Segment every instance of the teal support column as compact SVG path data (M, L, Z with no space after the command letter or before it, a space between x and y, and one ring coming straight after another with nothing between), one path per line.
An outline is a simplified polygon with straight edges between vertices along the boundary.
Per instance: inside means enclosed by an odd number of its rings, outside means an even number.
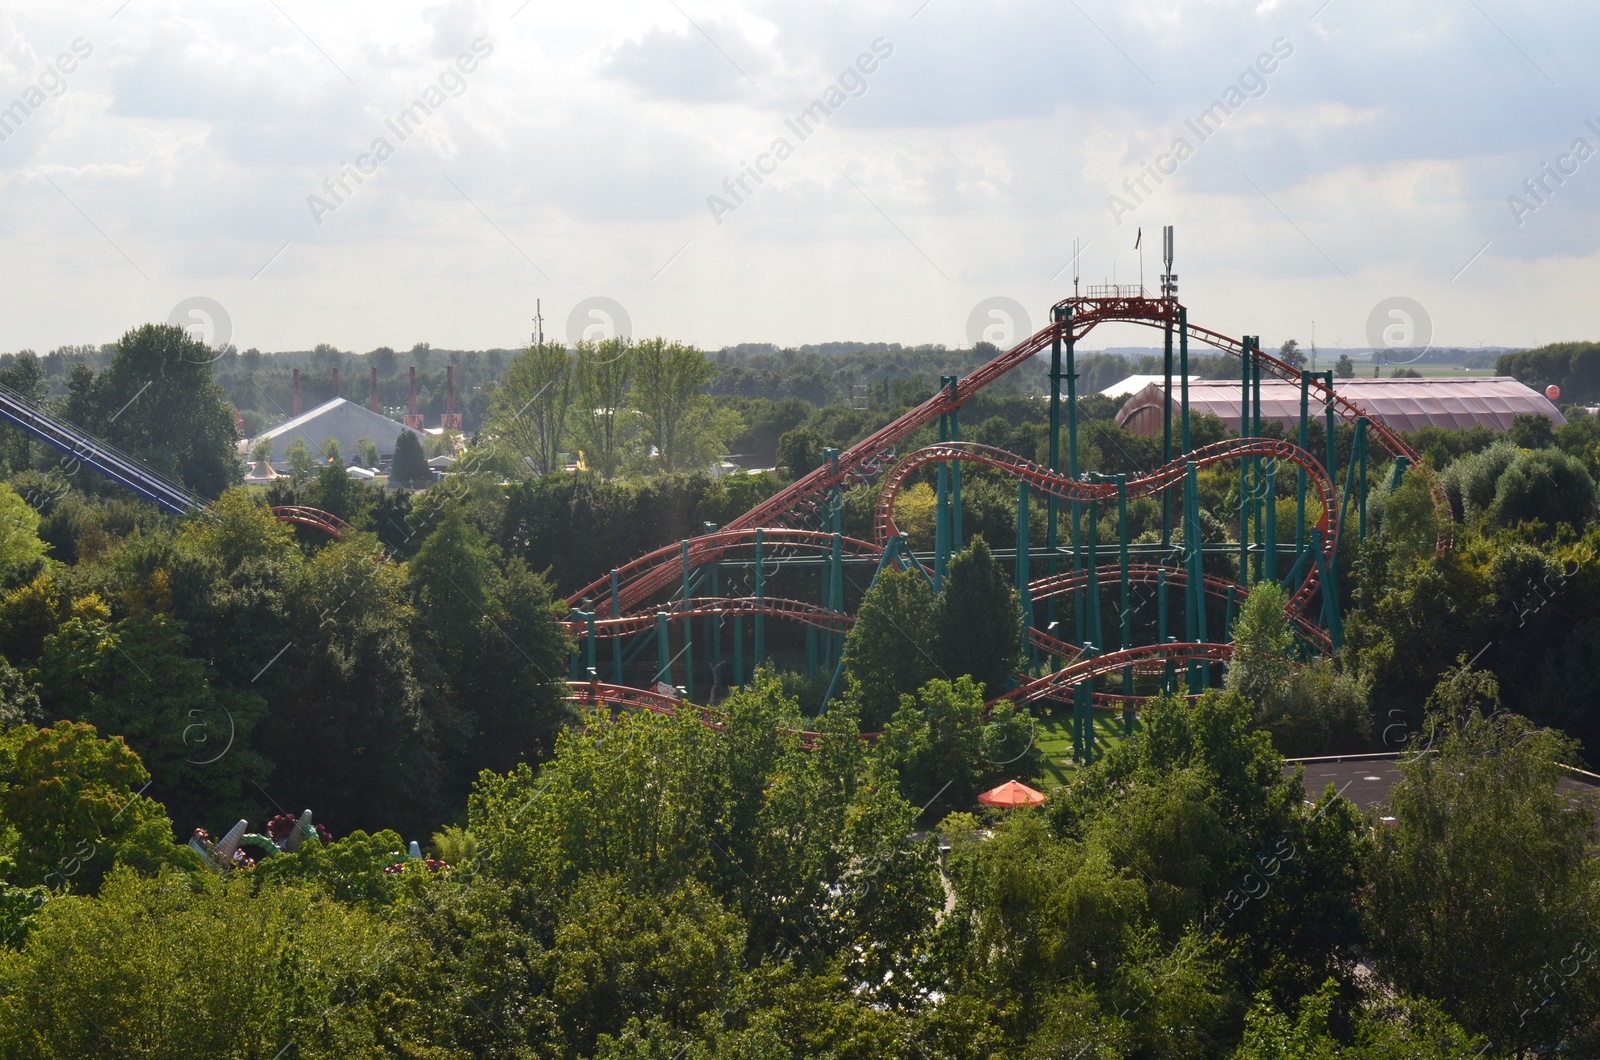
M837 531L833 532L830 560L830 588L828 607L835 612L844 612L844 595L842 573L842 534ZM827 633L830 646L829 663L833 664L843 657L843 633L841 629Z
M1339 508L1341 515L1341 537L1343 530L1343 523L1348 520L1348 514L1353 490L1356 488L1358 464L1361 472L1360 481L1364 484L1364 465L1360 457L1364 451L1368 420L1364 417L1358 417L1353 442L1350 462L1346 468L1345 482ZM1364 502L1358 499L1358 503L1361 513L1361 521L1364 521ZM1337 566L1337 552L1338 542L1334 543L1335 570ZM1358 533L1364 532L1364 526L1358 525Z
M1179 307L1179 331L1181 407L1181 443L1184 454L1192 451L1190 428L1189 378L1188 363L1187 308Z
M1239 504L1239 572L1238 583L1249 585L1249 546L1251 515L1250 490L1250 460L1243 456L1240 461ZM1240 438L1245 439L1251 437L1251 374L1252 340L1250 336L1242 336L1242 381L1240 415Z
M962 515L962 466L959 460L951 463L952 483L951 498L952 532L952 552L960 552L964 546ZM959 420L960 406L956 404L949 415L951 441L957 443L961 441ZM947 386L952 403L958 400L959 377L953 376L948 379Z
M1305 549L1307 475L1304 467L1297 467L1297 488L1295 549L1297 557ZM1310 373L1302 370L1300 374L1300 390L1299 447L1309 453L1309 391Z
M1167 580L1165 567L1158 569L1158 641L1165 644L1168 640L1169 614L1167 592Z
M1359 540L1364 542L1366 538L1367 516L1367 439L1366 422L1364 418L1359 425L1356 443L1359 454L1358 515L1358 526Z
M582 664L581 659L582 647L574 641L569 657L569 679L576 682L583 676L581 672ZM581 620L582 612L576 609L569 610L570 620L575 622Z
M1316 555L1324 586L1323 597L1323 611L1324 623L1328 627L1331 645L1336 652L1342 648L1342 621L1339 607L1336 564L1326 561L1322 551L1320 531L1318 535L1319 540Z
M1120 473L1117 477L1118 503L1120 607L1121 615L1121 649L1131 648L1131 591L1128 548L1127 475Z
M817 604L823 608L830 608L831 590L828 565L825 561L818 569L818 587ZM822 630L816 630L818 667L824 669L831 667L832 661L830 657L832 639L829 633Z
M684 689L685 699L694 700L692 630L693 619L688 612L691 595L690 543L686 539L681 542L682 572L682 599L684 603L685 611L683 622L685 643L683 650L685 672Z
M1225 610L1223 635L1225 639L1222 643L1232 643L1232 629L1235 615L1237 587L1233 585L1229 585Z
M614 683L622 684L623 676L622 647L622 636L615 636L611 638L612 648L612 679ZM614 567L610 574L610 594L611 618L620 618L619 591L619 571Z
M1094 735L1092 709L1095 681L1091 677L1082 680L1073 687L1073 728L1075 756L1085 765L1091 764L1094 757ZM1085 641L1082 659L1091 659L1101 654L1093 641Z
M1255 523L1256 579L1260 580L1266 559L1263 552L1264 538L1264 514L1263 465L1260 457L1252 457L1253 517ZM1254 336L1253 348L1257 356L1252 358L1252 412L1253 426L1252 437L1263 437L1263 420L1261 406L1261 368L1259 359L1260 349L1259 336Z
M744 689L747 679L744 664L744 631L742 615L735 614L733 622L734 634L734 682L740 690Z
M656 616L656 635L658 655L658 666L656 677L656 684L671 684L671 661L668 618L666 611L657 611Z
M1325 414L1326 460L1325 468L1330 485L1336 482L1337 466L1336 462L1334 380L1335 376L1332 371L1322 373L1326 390Z
M1190 508L1194 523L1189 558L1190 567L1189 574L1195 601L1195 622L1194 641L1200 643L1209 641L1205 586L1200 513L1200 494L1198 482L1198 463L1191 461L1188 466L1188 475L1191 492L1191 503Z
M1102 605L1098 575L1098 500L1090 500L1087 527L1087 543L1088 571L1087 580L1088 638L1098 644L1103 644Z
M754 620L753 660L755 667L759 668L765 660L764 645L764 616L761 611L764 600L764 583L765 579L763 529L757 529L755 536L755 594L757 610Z
M942 461L937 468L936 479L935 548L934 578L936 591L941 591L950 553L949 532L947 470Z
M595 608L592 599L586 598L584 602L586 609L585 616L587 629L586 662L586 670L583 676L592 679L597 679L597 640Z
M1069 330L1065 344L1067 396L1068 453L1068 475L1076 481L1079 477L1078 441L1076 397L1075 342ZM1071 505L1072 543L1075 570L1082 570L1081 509L1080 502L1074 500ZM1086 619L1084 593L1075 593L1075 635L1081 643L1086 637L1084 632Z
M1048 465L1051 471L1059 471L1060 393L1062 358L1062 342L1059 330L1052 339L1049 383ZM1058 527L1058 501L1052 493L1046 497L1046 518L1047 574L1053 576L1057 571ZM1056 626L1056 603L1053 595L1047 603L1046 628L1054 630ZM1065 322L1070 335L1070 309L1059 315L1053 307L1051 312L1057 323Z
M1131 591L1128 548L1129 532L1127 509L1127 474L1119 474L1117 478L1118 498L1120 607L1121 620L1120 625L1121 639L1120 646L1124 651L1132 646L1131 615ZM1122 673L1122 694L1126 696L1134 694L1134 674L1132 666L1126 666ZM1123 717L1125 734L1131 734L1133 725L1133 715L1130 701L1125 700Z
M1395 459L1389 487L1391 493L1398 489L1401 484L1404 471L1409 467L1409 458L1404 455L1398 455Z
M1175 665L1173 659L1169 657L1165 662L1164 668L1163 687L1164 694L1171 695L1176 694ZM1176 643L1176 637L1167 637L1162 643L1171 644Z
M1186 463L1185 497L1186 501L1186 552L1188 593L1186 610L1191 619L1186 626L1186 633L1191 643L1204 643L1208 640L1202 542L1200 531L1198 474L1198 463L1191 460ZM1189 674L1189 690L1192 694L1202 691L1207 682L1208 670L1204 663L1191 667Z
M1020 649L1031 665L1034 661L1034 653L1028 631L1034 626L1034 617L1029 588L1030 575L1029 568L1029 498L1027 483L1019 480L1016 522L1016 547L1015 580L1023 621Z
M1275 582L1278 578L1278 560L1276 542L1276 497L1275 490L1277 463L1275 459L1269 459L1264 463L1263 471L1265 478L1265 516L1263 522L1263 554L1264 576L1266 580Z
M1166 465L1172 461L1173 422L1173 333L1170 321L1163 329L1164 339L1163 439L1162 464ZM1162 507L1162 545L1170 549L1172 524L1170 498L1170 491L1163 490L1161 495Z
M723 664L723 649L722 620L719 614L709 613L705 620L707 639L711 645L711 695L715 694ZM720 585L720 561L713 558L709 573L709 596L720 599L722 595ZM718 528L716 524L705 522L703 526L705 534L715 533Z

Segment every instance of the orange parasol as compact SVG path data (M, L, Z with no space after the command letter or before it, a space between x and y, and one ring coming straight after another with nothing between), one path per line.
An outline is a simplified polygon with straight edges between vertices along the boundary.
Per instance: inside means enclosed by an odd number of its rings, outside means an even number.
M978 801L986 805L1001 808L1011 808L1028 805L1037 805L1043 803L1047 797L1043 793L1016 781L1010 781L978 795Z

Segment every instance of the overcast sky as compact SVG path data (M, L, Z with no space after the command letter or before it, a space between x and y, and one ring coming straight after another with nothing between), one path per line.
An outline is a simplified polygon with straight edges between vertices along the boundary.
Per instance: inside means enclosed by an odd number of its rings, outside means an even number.
M734 3L712 0L311 3L307 0L42 0L7 4L0 21L0 283L0 351L106 341L195 297L222 305L239 348L507 347L526 342L537 298L550 336L565 337L574 307L597 296L624 306L634 335L661 334L704 345L841 340L966 343L971 311L988 297L1015 299L1037 325L1071 287L1074 238L1084 282L1138 282L1137 228L1145 229L1144 282L1156 286L1161 225L1175 224L1181 295L1197 325L1280 340L1365 346L1369 317L1386 298L1411 298L1427 312L1435 345L1511 345L1594 337L1600 211L1600 4L1498 0L1389 0L960 2ZM1147 344L1150 333L1125 328L1089 344Z

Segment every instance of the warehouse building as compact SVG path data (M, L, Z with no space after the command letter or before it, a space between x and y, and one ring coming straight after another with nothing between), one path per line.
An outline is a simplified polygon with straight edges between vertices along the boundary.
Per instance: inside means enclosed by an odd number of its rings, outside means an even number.
M287 457L287 447L296 438L303 440L313 454L318 454L327 438L336 438L347 459L355 453L357 442L364 438L376 444L384 461L392 456L397 438L408 430L423 441L423 432L341 398L335 398L269 430L248 443L247 452L264 438L272 443L271 462L282 463Z
M1565 418L1548 398L1511 377L1425 378L1380 378L1335 380L1336 393L1364 408L1371 417L1402 433L1429 426L1460 430L1482 425L1502 432L1509 429L1517 415L1544 415L1555 426L1565 425ZM1221 419L1231 432L1239 432L1242 406L1241 381L1229 380L1191 380L1188 387L1191 416L1211 414ZM1137 435L1156 436L1162 435L1165 395L1161 380L1143 386L1127 400L1117 415L1117 422ZM1261 419L1299 427L1301 387L1286 380L1261 380ZM1311 416L1319 419L1324 411L1312 390ZM1179 382L1174 380L1173 420L1179 416Z

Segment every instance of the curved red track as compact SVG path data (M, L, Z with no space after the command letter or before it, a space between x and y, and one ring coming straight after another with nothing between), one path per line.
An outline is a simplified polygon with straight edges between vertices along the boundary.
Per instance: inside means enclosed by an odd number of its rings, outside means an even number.
M680 584L686 564L690 570L754 543L758 532L774 561L797 553L830 554L835 535L792 525L822 511L817 499L828 491L873 479L894 456L894 447L922 427L959 408L968 398L1058 342L1080 342L1100 323L1133 323L1160 329L1185 327L1188 338L1240 357L1244 342L1182 321L1177 301L1139 297L1095 297L1063 299L1052 311L1052 322L959 380L954 390L944 389L715 532L663 547L618 569L614 614L610 575L601 577L568 597L574 610L592 600L597 637L642 632L655 620L651 598ZM999 449L962 443L944 443L919 450L897 463L882 486L874 521L874 538L883 543L894 533L893 502L900 485L913 470L932 462L959 460L990 466L1054 497L1071 501L1115 500L1115 484L1081 482ZM1025 684L1007 697L1023 702L1056 697L1082 681L1121 670L1228 661L1231 645L1210 643L1152 645L1083 658L1080 650L1034 630L1033 642L1051 655L1074 660L1058 672ZM1307 471L1324 513L1319 523L1323 556L1331 559L1338 542L1339 516L1333 481L1317 459L1287 441L1236 438L1197 450L1127 484L1129 497L1147 495L1182 483L1189 460L1204 465L1248 458L1288 460ZM698 598L661 606L673 617L760 613L834 630L849 625L849 616L794 600ZM613 706L674 712L676 700L620 686L578 682L573 686ZM1300 634L1326 652L1330 647L1327 634L1304 614L1319 585L1314 564L1292 598L1288 610ZM1379 419L1368 418L1369 435L1386 453L1420 463L1416 449ZM1315 378L1308 384L1316 405L1330 405L1342 422L1353 423L1365 412ZM1299 384L1300 370L1257 349L1252 355L1265 375ZM881 557L881 544L841 536L841 554L857 560ZM1073 591L1086 576L1075 573L1033 583L1035 595ZM1451 544L1450 508L1442 488L1435 483L1432 497L1441 514L1440 551ZM1205 577L1207 594L1226 597L1231 585L1225 579ZM1153 580L1159 566L1130 565L1130 577ZM1166 568L1169 581L1182 585L1187 574L1181 568ZM1098 692L1095 700L1121 702L1126 698ZM586 620L568 624L575 634L588 629ZM1232 585L1238 600L1246 590Z
M723 554L734 541L722 536L764 528L769 535L781 533L803 503L832 488L860 480L891 455L893 447L921 427L958 408L966 399L1049 348L1055 340L1080 342L1100 323L1119 322L1177 330L1179 304L1163 299L1118 297L1067 299L1057 306L1072 313L1067 321L1054 321L959 380L954 399L946 388L838 455L835 459L758 504L714 534L690 538L689 563L694 568ZM622 612L631 611L652 595L671 586L681 570L681 545L673 545L620 568L619 605ZM1369 419L1370 434L1389 455L1404 455L1415 466L1421 457L1405 439L1377 419ZM1338 417L1352 423L1365 414L1362 408L1335 392L1330 395L1324 382L1314 379L1309 386L1318 405L1330 400ZM571 595L568 603L577 608L585 598L595 599L597 612L610 616L610 577L605 575ZM1189 323L1186 332L1192 339L1236 356L1243 356L1242 341ZM1265 373L1298 384L1299 370L1263 351L1253 354ZM1450 507L1442 486L1434 485L1434 501L1441 514L1441 551L1451 543ZM679 563L652 561L657 557L678 559Z
M328 512L305 506L279 506L269 509L274 518L280 522L304 526L322 531L336 540L340 539L344 533L352 529L349 524Z

